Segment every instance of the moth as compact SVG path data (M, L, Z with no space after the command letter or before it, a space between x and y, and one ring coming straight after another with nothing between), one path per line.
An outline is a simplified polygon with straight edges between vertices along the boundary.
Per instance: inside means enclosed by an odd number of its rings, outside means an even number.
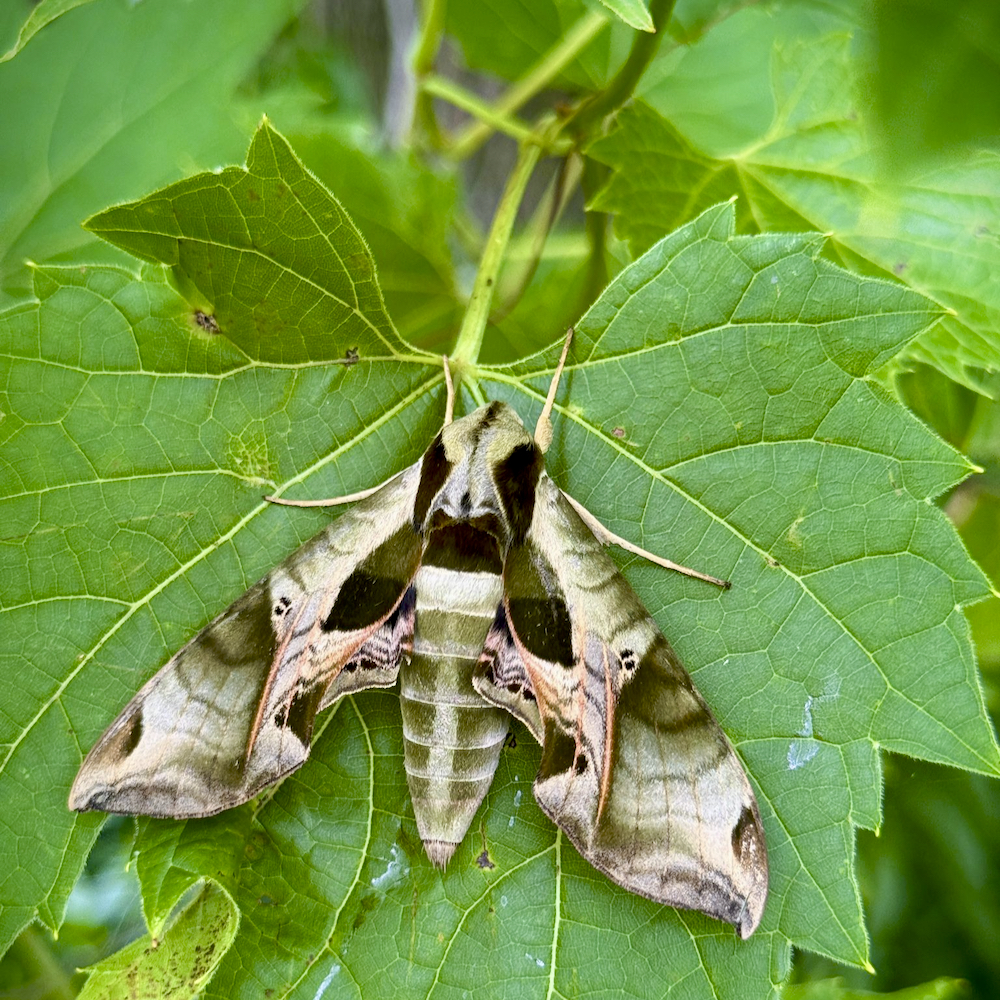
M513 714L544 748L533 791L540 806L593 866L633 893L730 922L745 939L760 922L768 886L767 852L756 798L735 752L667 641L604 548L613 541L673 569L722 583L645 552L612 534L556 486L543 467L551 430L549 417L569 343L568 338L534 437L510 406L496 401L460 419L452 419L454 393L447 367L448 401L444 425L420 460L372 491L324 503L356 501L354 506L280 564L193 638L138 692L85 758L71 790L69 808L179 818L204 817L245 802L307 760L315 715L349 693L399 684L406 774L419 833L430 861L443 869L464 837L490 786Z

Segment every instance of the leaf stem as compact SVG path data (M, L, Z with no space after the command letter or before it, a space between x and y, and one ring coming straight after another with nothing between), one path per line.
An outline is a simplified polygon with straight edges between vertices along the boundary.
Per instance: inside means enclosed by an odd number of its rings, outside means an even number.
M632 96L636 85L657 52L673 11L676 0L651 0L649 11L654 25L654 33L637 32L629 56L615 77L606 88L579 107L566 126L576 135L585 135L597 124L623 104Z
M480 114L471 111L479 120L469 125L456 137L450 153L457 159L467 158L487 140L494 129L500 129L496 122L508 120L515 112L553 80L610 22L604 12L590 12L579 19L553 47L541 57L533 67L489 108L488 113Z
M423 83L433 72L444 33L446 5L447 0L423 0L420 33L413 57L413 72L418 85L410 136L416 137L419 128L434 147L439 148L444 144L434 111L432 95L424 89Z
M430 97L439 97L467 112L478 120L477 124L482 124L488 134L496 130L524 143L533 134L530 126L509 114L500 111L497 105L490 105L477 95L444 77L430 74L422 83L422 92ZM448 151L455 156L454 146Z
M463 369L475 363L479 356L500 268L527 183L541 155L545 137L545 128L539 128L539 134L521 144L516 162L496 210L490 232L487 238L469 302L451 359L456 378L461 379Z

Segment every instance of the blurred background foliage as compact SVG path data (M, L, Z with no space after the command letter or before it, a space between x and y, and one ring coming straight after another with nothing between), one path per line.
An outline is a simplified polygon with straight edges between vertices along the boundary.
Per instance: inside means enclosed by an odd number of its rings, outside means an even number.
M432 70L435 79L453 80L482 102L492 102L577 29L593 33L565 65L531 93L522 112L526 117L606 85L628 53L634 32L619 23L604 27L602 7L559 0L528 5L462 0L416 6L408 0L271 0L248 7L239 0L101 0L41 5L34 14L67 11L0 66L4 140L0 145L0 298L5 306L29 296L28 260L64 263L129 260L78 225L96 211L202 169L242 161L248 138L264 112L343 203L372 248L391 315L403 336L426 348L445 349L454 339L490 217L515 156L514 141L483 129L452 103L419 92L411 66L430 74L414 44L420 17L431 15L445 38ZM1000 996L1000 787L987 779L894 756L885 763L884 822L879 836L858 832L859 876L872 939L873 977L807 953L797 956L788 998L845 998L894 991L903 997ZM811 26L838 24L851 52L869 147L888 186L1000 145L1000 9L993 0L787 0L756 5L769 32L810 35ZM636 233L616 232L599 206L612 168L597 154L539 172L503 280L482 361L506 360L539 348L573 320L631 255ZM992 580L1000 579L1000 357L991 364L987 361L960 374L912 356L886 370L884 383L936 431L985 470L939 500ZM36 926L26 930L0 964L0 996L25 999L75 996L84 977L74 971L121 947L144 929L133 875L126 870L134 829L133 820L109 821L69 905L58 941ZM672 120L688 129L688 167L701 157L702 188L680 187L673 224L689 219L702 204L746 192L718 158L768 125L772 94L755 67L761 59L737 44L751 4L737 0L688 0L675 11L645 96L669 84L681 59L698 59L698 43L733 32L727 66L746 94L741 136L713 117L713 87L722 85L720 69ZM1000 600L996 596L968 610L991 713L1000 712ZM24 0L0 4L0 52L13 48L32 6ZM738 209L744 231L768 227L780 213L764 216L744 197ZM879 268L834 245L841 262L877 272ZM813 228L785 210L780 228ZM542 294L555 277L563 295ZM979 195L998 200L1000 190L986 186Z

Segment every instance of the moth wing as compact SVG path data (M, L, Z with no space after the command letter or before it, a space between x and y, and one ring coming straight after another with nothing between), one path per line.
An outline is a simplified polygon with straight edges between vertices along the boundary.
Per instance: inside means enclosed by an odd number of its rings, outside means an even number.
M509 712L525 724L539 743L543 743L543 730L537 699L519 647L510 627L506 607L502 604L489 631L480 660L473 675L473 686L482 697L493 704Z
M72 787L68 805L73 809L181 818L211 815L242 803L298 766L307 758L315 713L346 692L395 683L401 654L412 640L414 613L411 582L421 559L423 541L411 522L420 472L419 461L342 515L251 588L172 657L135 696L87 755Z
M603 547L548 476L541 475L531 526L523 543L510 549L504 572L505 607L510 629L537 703L544 753L534 789L537 802L589 862L625 888L668 905L699 910L734 925L744 939L752 933L761 918L767 894L768 870L765 842L755 797L738 757L671 647Z

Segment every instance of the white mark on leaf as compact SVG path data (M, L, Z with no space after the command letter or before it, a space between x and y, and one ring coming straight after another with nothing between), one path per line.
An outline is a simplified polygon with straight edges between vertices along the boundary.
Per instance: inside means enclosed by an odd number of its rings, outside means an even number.
M320 999L341 969L340 963L335 963L321 983L314 997L314 1000L320 1000Z
M387 891L393 886L398 883L409 874L409 868L397 845L393 845L390 849L390 859L384 872L371 880L371 884L376 890Z
M840 680L839 676L832 676L827 680L824 693L817 696L808 695L803 707L803 723L797 735L806 738L801 740L792 740L789 745L787 757L789 770L794 770L811 761L818 754L820 744L814 738L814 726L813 709L823 703L839 698Z
M522 797L522 792L520 789L515 792L514 799L514 807L515 813L510 816L508 824L508 828L513 828L515 821L515 814L521 803Z

